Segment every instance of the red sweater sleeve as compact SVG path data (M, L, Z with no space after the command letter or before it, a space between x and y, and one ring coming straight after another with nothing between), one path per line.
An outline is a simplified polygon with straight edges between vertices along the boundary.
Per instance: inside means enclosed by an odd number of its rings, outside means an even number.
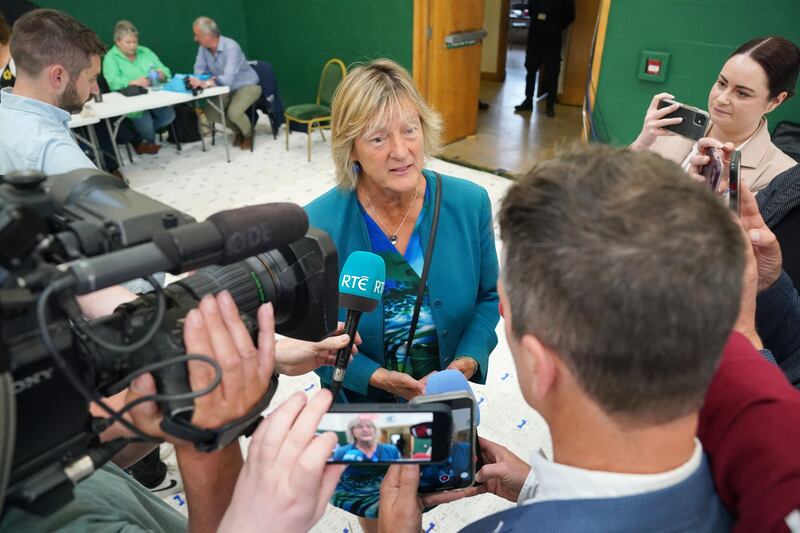
M734 531L749 532L789 532L784 519L793 509L800 509L800 392L792 387L778 367L766 361L743 336L734 332L725 346L719 367L710 385L700 415L698 435L710 460L719 495L726 506L738 519Z

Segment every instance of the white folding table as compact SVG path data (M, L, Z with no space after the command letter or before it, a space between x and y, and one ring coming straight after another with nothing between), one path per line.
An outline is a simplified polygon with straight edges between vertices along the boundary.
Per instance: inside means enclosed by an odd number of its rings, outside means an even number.
M182 93L164 90L150 90L145 94L129 97L117 92L106 93L102 94L102 102L89 101L85 106L83 116L75 114L69 124L71 128L97 123L102 119L105 123L109 133L117 160L122 161L116 142L116 137L121 123L127 114L165 107L183 103L195 102L202 99L209 99L208 103L222 115L223 131L227 128L223 102L223 96L231 91L228 86L216 86L204 89L201 93L195 96L190 93ZM88 127L92 143L96 157L99 151L93 129ZM227 161L231 162L227 135L223 135ZM201 133L202 150L206 150L204 138ZM95 122L83 122L94 118ZM217 97L216 104L211 98Z

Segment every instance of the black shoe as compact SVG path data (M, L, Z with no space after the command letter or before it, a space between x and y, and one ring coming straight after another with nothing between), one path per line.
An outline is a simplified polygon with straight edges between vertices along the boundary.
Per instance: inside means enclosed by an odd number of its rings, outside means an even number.
M530 111L534 108L533 107L532 101L528 100L524 100L521 104L518 105L514 108L516 112L525 111Z
M554 105L549 103L546 106L546 115L549 117L553 117L555 116L555 112Z

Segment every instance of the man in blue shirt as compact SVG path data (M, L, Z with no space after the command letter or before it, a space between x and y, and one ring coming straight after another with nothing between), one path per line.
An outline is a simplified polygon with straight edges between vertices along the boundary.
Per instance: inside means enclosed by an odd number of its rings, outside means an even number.
M190 81L193 87L211 87L217 85L224 85L230 87L230 93L222 98L228 125L236 134L234 145L239 146L244 150L250 150L252 143L252 125L245 111L262 95L258 77L247 61L241 48L236 41L221 35L216 22L207 17L199 17L193 24L194 39L200 45L198 51L194 67L194 74L212 74L211 80L201 80L191 76ZM212 122L222 122L221 114L211 106L206 106L206 114Z
M3 89L0 103L0 176L15 170L37 170L50 175L83 168L96 168L72 138L68 125L71 113L80 111L92 92L98 92L97 77L100 71L100 58L104 51L104 45L91 30L70 16L54 10L37 10L24 15L15 23L10 46L17 68L16 87Z

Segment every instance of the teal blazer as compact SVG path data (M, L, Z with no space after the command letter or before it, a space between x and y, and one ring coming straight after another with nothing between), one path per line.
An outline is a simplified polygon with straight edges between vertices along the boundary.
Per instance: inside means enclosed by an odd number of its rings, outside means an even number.
M478 363L478 369L471 379L477 383L485 384L489 357L497 342L495 331L499 318L499 300L496 287L499 268L495 245L491 205L486 190L470 181L442 175L442 193L439 223L427 283L431 309L439 340L440 370L445 368L458 356L469 356ZM356 192L334 188L305 206L311 225L327 232L336 244L340 271L352 251L372 251L367 228L358 206ZM357 394L347 394L350 399L373 401L385 396L385 392L369 386L370 376L384 364L384 327L383 306L381 302L375 311L361 317L358 329L363 342L359 347L359 352L348 365L343 387ZM431 203L420 224L421 247L425 250L429 239L437 181L433 172L426 169L423 173L430 191L427 201ZM324 383L330 383L332 367L322 367L317 372ZM339 319L344 320L346 310L339 308Z

